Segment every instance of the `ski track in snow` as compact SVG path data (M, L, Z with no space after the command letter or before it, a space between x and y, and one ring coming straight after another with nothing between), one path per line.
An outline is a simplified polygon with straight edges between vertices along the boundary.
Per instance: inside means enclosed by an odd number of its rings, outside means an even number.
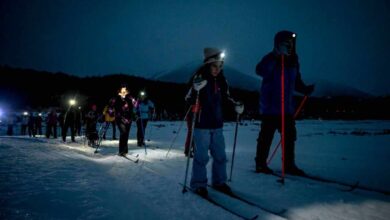
M166 153L181 122L151 122L146 131L147 149L136 147L135 134L136 127L132 127L129 142L129 153L133 155L139 154L139 163L134 163L116 155L118 150L118 141L103 140L100 153L95 154L94 149L84 145L84 140L80 137L76 138L77 143L68 142L40 137L30 138L26 136L0 137L0 219L240 219L235 216L189 193L183 195L179 183L183 183L186 160L183 154L183 148L186 131L184 126L167 158ZM387 219L390 215L390 196L358 189L352 192L342 192L343 186L306 180L285 179L285 186L276 182L277 177L254 173L254 158L260 122L245 121L239 125L236 154L231 187L268 207L279 207L289 210L283 215L289 219ZM297 122L298 138L296 145L296 160L298 165L310 174L350 183L358 182L362 185L389 191L390 177L388 158L390 158L390 135L376 135L390 128L390 122L382 121L328 121L306 120ZM227 154L229 161L231 157L233 141L234 123L225 123L224 130ZM276 170L280 170L280 150L269 166ZM280 219L280 217L260 211L258 219ZM354 135L353 131L365 131L367 135ZM276 132L271 152L278 141ZM211 180L210 174L212 159L210 158L208 175ZM0 127L0 136L5 134L4 128ZM230 161L227 166L228 175L230 170ZM106 137L112 137L109 132Z

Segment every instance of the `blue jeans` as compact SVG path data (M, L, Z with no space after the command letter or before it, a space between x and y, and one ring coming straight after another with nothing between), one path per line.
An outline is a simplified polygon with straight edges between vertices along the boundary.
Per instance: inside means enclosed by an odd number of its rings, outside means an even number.
M206 167L209 160L208 150L213 158L212 169L212 185L219 185L225 183L227 179L226 166L227 160L225 150L225 143L222 128L216 129L198 129L194 129L194 134L195 150L193 163L191 180L190 184L191 188L196 189L200 187L207 187L207 171Z

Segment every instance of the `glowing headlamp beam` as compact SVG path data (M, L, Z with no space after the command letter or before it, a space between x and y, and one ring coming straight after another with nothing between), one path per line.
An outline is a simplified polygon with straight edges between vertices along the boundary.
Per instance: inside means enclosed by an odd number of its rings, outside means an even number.
M74 99L70 99L69 102L70 105L72 106L76 104L76 101Z

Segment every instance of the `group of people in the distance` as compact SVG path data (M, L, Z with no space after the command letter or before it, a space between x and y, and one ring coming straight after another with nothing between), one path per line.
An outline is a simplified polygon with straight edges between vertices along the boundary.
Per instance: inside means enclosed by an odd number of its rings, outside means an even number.
M226 184L227 180L226 164L227 160L223 132L222 102L224 99L231 103L237 114L241 114L244 108L243 104L230 96L228 84L223 74L224 52L215 48L204 48L204 64L195 72L190 81L191 87L185 99L192 107L192 112L187 117L188 132L184 153L189 157L193 157L192 175L190 185L193 191L203 197L207 196L207 173L206 166L209 160L209 152L213 159L211 181L212 187L227 194L232 193L230 187ZM272 174L273 170L268 167L267 160L273 137L276 130L283 131L285 144L284 161L285 173L296 175L304 175L304 171L296 167L294 149L296 137L296 131L294 117L295 107L293 101L294 90L305 95L310 95L314 89L314 85L306 85L302 82L296 47L296 34L290 31L279 31L274 38L274 49L262 58L256 67L256 72L262 79L260 102L260 111L263 117L261 128L257 141L257 150L255 160L256 166L255 170L259 173Z
M46 115L46 137L50 139L50 135L57 139L57 124L59 123L62 139L65 143L68 131L70 130L71 141L75 143L75 136L77 135L81 136L82 124L85 126L85 136L88 141L88 145L94 147L100 144L101 141L106 139L106 135L109 128L112 127L112 140L116 140L116 126L119 130L119 155L123 156L128 153L128 140L131 124L134 120L137 125L137 146L141 147L145 145L145 132L149 119L153 118L154 110L154 104L148 97L145 91L141 91L136 98L130 96L127 84L121 84L121 85L116 96L110 99L108 103L103 109L102 114L97 111L97 104L91 104L85 115L81 115L82 113L79 108L76 107L73 100L70 100L70 105L66 112L57 115L55 109ZM83 123L81 122L83 118Z
M152 116L154 111L154 104L147 96L145 91L141 91L136 99L130 96L127 84L121 84L116 97L110 99L108 105L105 106L103 110L103 115L100 116L97 112L97 108L95 104L92 104L89 112L85 115L86 127L86 136L89 142L89 145L94 146L100 144L101 139L106 139L106 132L112 124L112 139L116 141L116 126L118 127L120 135L119 136L119 156L125 156L128 152L128 139L131 125L134 120L137 125L137 146L141 147L145 145L145 131L149 120ZM101 126L101 131L99 135L96 129L96 125L100 117L105 121Z

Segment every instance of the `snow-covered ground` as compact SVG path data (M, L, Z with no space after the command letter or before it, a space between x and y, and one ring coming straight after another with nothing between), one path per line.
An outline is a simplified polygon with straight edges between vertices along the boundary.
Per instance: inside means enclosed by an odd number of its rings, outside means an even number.
M129 150L134 155L139 154L140 162L137 164L117 156L118 141L103 141L100 153L94 155L94 149L83 145L83 137L77 137L77 143L62 143L60 139L32 138L25 136L5 136L5 128L1 126L0 135L0 219L181 219L240 219L235 216L190 193L182 194L182 187L178 184L183 182L186 162L183 152L183 146L186 130L184 124L167 158L167 151L182 122L157 122L149 123L146 134L147 144L154 149L148 149L146 155L144 148L136 147L134 125L130 133ZM284 186L277 182L277 177L254 173L254 158L260 121L244 121L239 127L233 175L231 186L266 207L275 207L287 209L283 216L290 219L390 219L390 199L389 195L357 189L351 192L345 192L346 187L336 184L322 183L298 178L286 179ZM358 181L358 185L390 192L390 146L390 121L328 121L306 120L297 122L298 138L296 145L296 160L298 165L310 174L354 184ZM235 123L226 123L224 129L228 157L231 158ZM259 214L259 219L280 219L280 217L254 208ZM269 167L280 171L280 153L278 152ZM279 141L275 134L274 145Z

